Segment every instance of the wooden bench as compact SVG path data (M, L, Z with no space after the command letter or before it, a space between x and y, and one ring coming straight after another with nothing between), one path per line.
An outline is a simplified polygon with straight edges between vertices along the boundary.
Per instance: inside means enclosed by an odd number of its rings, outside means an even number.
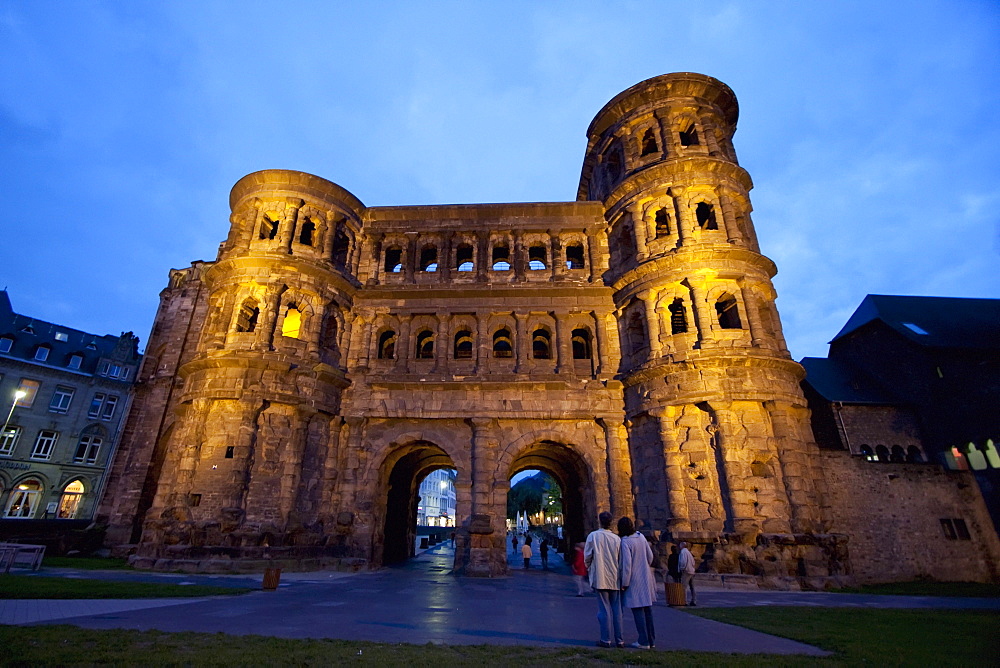
M8 574L13 567L28 568L34 571L40 569L45 551L45 546L13 543L0 543L0 573Z

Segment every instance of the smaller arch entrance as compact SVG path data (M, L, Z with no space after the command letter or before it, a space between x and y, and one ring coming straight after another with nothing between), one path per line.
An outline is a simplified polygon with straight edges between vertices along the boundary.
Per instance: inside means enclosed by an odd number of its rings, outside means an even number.
M382 565L389 565L402 562L414 556L418 510L418 492L421 481L430 473L439 469L456 469L454 463L448 454L436 444L426 441L417 441L399 449L385 462L381 478L384 482L386 503L383 536Z

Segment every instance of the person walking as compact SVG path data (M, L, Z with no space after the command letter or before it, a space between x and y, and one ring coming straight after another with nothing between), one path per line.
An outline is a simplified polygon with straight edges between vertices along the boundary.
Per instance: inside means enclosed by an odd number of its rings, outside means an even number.
M548 544L547 539L543 539L540 545L540 551L541 561L543 569L548 569L548 552L549 548Z
M521 553L524 561L524 569L530 569L530 561L532 554L531 541L530 537L526 537L523 545L521 549Z
M679 556L679 550L677 545L671 545L671 553L668 557L667 562L667 570L672 583L680 583Z
M678 569L680 572L681 583L686 590L685 597L688 589L690 593L690 600L686 605L696 606L696 594L693 581L696 567L696 563L694 558L687 546L687 542L681 542L678 560Z
M655 637L652 613L652 606L655 599L655 579L652 567L654 555L645 537L635 532L632 520L623 516L617 523L618 533L621 540L621 573L622 607L631 609L638 634L638 641L630 645L635 648L648 649L654 646Z
M511 541L512 547L512 553L517 555L517 551L518 541L516 530L513 534Z
M590 591L587 568L585 564L584 549L584 542L579 542L574 547L574 552L571 566L571 570L577 583L577 597L581 597L585 595Z
M613 518L611 513L605 511L599 514L600 529L590 533L586 540L584 552L585 564L589 574L589 581L598 598L598 612L597 617L600 629L600 639L597 645L601 647L624 647L622 632L622 617L620 597L620 538L610 530Z

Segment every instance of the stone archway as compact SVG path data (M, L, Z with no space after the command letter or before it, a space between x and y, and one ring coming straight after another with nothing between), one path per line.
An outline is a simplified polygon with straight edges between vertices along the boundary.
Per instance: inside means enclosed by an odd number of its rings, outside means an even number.
M414 556L417 513L417 493L420 481L430 472L444 468L456 469L453 459L439 446L429 441L416 441L399 449L384 463L380 477L381 493L386 500L384 519L382 526L382 546L381 565L389 565L404 561Z

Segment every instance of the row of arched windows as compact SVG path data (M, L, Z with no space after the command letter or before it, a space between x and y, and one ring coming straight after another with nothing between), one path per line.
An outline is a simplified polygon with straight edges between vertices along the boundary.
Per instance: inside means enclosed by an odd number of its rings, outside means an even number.
M551 332L545 328L537 328L530 333L531 339L530 355L531 359L548 360L554 358ZM462 329L455 333L452 339L451 356L457 360L475 358L475 342L474 333L468 329ZM572 359L585 360L593 359L591 332L585 328L572 329L571 335ZM509 328L501 327L492 334L492 357L502 359L514 357L514 336ZM434 359L436 334L431 328L418 330L415 337L413 355L414 359ZM397 332L390 329L380 333L378 339L377 358L382 359L395 359L397 351Z
M451 269L458 272L473 272L476 268L476 255L474 246L468 243L461 243L455 248ZM530 271L543 271L551 268L549 248L544 243L536 242L530 244L527 249L527 266ZM490 254L490 269L494 271L508 271L512 269L513 258L510 244L503 241L492 244ZM422 272L435 272L439 270L439 250L436 244L427 243L420 247L417 253L416 270ZM401 245L391 244L384 249L382 267L385 273L404 273L405 252ZM566 246L563 261L567 269L582 269L586 267L584 247L582 243L576 242Z
M317 219L310 215L304 215L295 223L283 222L281 216L272 212L264 212L261 216L256 238L260 241L275 241L281 238L283 225L290 225L294 228L290 231L293 248L297 245L301 247L318 248L322 247L325 225ZM347 267L353 243L353 234L346 229L346 223L342 220L334 229L329 259L332 263L341 267Z

